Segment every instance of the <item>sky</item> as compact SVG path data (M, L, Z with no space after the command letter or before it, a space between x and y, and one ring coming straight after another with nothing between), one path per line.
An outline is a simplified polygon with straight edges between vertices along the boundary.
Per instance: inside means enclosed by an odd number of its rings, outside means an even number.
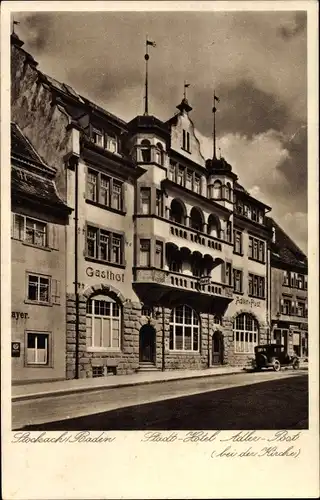
M71 86L79 93L126 121L143 112L145 35L157 43L155 48L150 47L149 76L149 113L163 120L169 119L174 113L183 96L184 81L189 82L188 99L193 109L190 116L196 127L205 158L212 156L212 98L214 90L220 100L216 117L217 147L239 177L239 181L251 194L272 207L271 215L303 251L307 251L307 19L306 12L248 11L218 12L57 12L17 13L14 18L21 22L15 29L25 43L24 49L31 53L38 62L41 71Z

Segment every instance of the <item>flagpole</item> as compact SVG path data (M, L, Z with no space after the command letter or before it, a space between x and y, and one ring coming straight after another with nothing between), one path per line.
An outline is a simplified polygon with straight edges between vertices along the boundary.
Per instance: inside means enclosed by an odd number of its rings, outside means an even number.
M217 109L216 110L215 103L215 92L214 90L214 95L213 110L212 108L213 114L213 159L216 159L216 119L215 117Z
M147 44L148 38L148 34L146 37L146 52L144 57L145 59L145 106L144 115L148 115L148 62L149 58L148 49L148 42Z

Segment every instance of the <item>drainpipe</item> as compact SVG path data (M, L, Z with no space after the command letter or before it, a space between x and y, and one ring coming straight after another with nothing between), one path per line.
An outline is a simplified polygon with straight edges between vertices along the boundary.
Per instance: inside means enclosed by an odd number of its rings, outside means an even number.
M74 269L75 279L74 283L75 287L75 307L76 311L75 330L75 341L76 339L75 348L75 379L79 379L79 301L78 278L78 216L79 206L78 193L79 189L78 168L78 161L77 158L74 162L75 176L75 228L74 239Z
M162 371L165 371L165 320L164 307L162 307Z
M210 346L209 348L210 340L210 315L208 312L208 328L207 341L208 345L207 346L207 358L208 368L210 368Z

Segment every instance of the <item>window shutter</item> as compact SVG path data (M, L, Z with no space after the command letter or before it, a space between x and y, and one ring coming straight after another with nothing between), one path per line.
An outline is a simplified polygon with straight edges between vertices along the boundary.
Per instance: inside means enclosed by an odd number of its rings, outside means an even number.
M295 301L291 301L291 315L295 315L296 309L296 305Z
M58 250L59 250L59 226L55 224L49 224L47 225L48 237L48 246L53 249Z
M307 291L308 285L308 277L306 274L304 277L304 287Z
M295 287L296 280L295 273L293 272L290 273L291 280L290 285L291 287Z
M122 198L122 209L125 213L127 210L126 204L127 194L127 185L128 184L124 183L122 185L122 190L121 194Z
M18 214L12 213L11 226L11 237L15 239L22 240L23 240L24 226L24 216Z
M55 279L52 279L51 282L51 289L52 303L55 304L60 305L60 281Z

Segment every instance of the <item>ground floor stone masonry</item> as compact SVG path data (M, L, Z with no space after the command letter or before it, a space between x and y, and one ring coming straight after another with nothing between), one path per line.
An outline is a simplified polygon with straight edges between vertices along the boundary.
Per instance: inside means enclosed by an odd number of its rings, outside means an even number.
M76 296L71 293L67 297L66 360L66 375L68 379L75 378L78 364L78 377L83 378L113 374L130 374L139 370L145 359L154 365L158 370L189 369L202 369L216 365L249 366L254 356L253 349L249 352L237 352L235 348L235 338L234 325L235 317L240 314L249 314L248 311L240 310L233 316L223 316L217 325L215 315L207 312L195 311L199 319L199 333L198 348L194 350L175 350L170 347L170 335L172 312L172 308L161 306L153 308L153 312L147 315L143 308L143 304L126 299L119 291L111 286L102 285L90 288L84 293L79 295L78 312L79 310L78 324L76 320ZM113 350L88 348L88 342L86 329L87 303L88 299L97 294L105 294L118 303L121 311L121 327L119 348ZM268 339L268 325L260 319L257 343L266 343ZM147 359L143 356L144 336L149 336ZM76 328L78 328L78 340L76 336Z

